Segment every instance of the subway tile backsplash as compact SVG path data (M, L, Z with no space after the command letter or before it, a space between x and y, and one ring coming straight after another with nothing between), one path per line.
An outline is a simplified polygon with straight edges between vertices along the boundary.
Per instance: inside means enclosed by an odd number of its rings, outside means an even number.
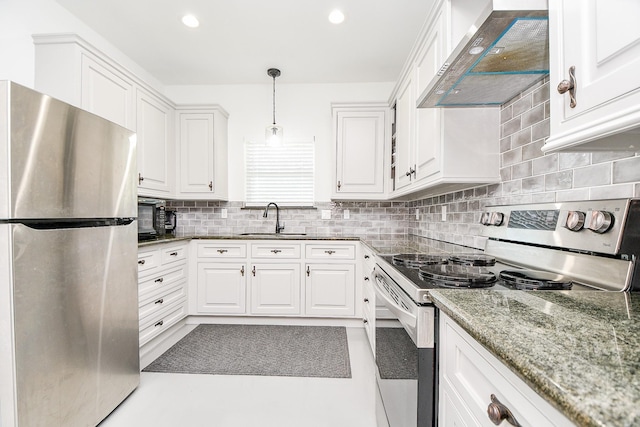
M503 105L501 112L501 138L499 142L501 155L501 183L486 185L409 202L318 202L315 209L281 209L281 220L286 224L284 232L336 237L341 236L354 236L364 238L378 246L392 246L402 242L417 245L419 236L480 248L485 245L479 220L483 208L488 205L499 204L531 203L640 196L640 156L634 152L562 153L543 154L541 148L549 134L549 80L545 79ZM248 232L271 232L275 226L275 212L271 211L267 220L262 217L263 209L244 209L242 202L171 201L167 204L178 211L178 235L221 235ZM331 210L331 220L321 220L321 210ZM222 220L220 212L222 208L228 209L228 217ZM351 219L343 219L343 213L348 208ZM446 206L446 221L442 220L442 206Z

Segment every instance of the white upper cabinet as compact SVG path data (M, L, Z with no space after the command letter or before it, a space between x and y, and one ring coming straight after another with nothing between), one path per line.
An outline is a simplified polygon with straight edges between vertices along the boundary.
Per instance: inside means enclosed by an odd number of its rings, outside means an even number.
M485 2L474 2L467 0L443 0L436 4L413 50L401 79L392 95L391 104L395 106L395 122L391 145L393 162L391 169L394 180L390 198L415 198L438 192L445 192L473 185L499 182L499 108L416 108L417 100L443 65L451 51L453 45L458 43L474 21Z
M140 194L168 196L171 192L171 185L174 181L175 166L172 155L175 149L174 128L174 109L159 98L144 90L138 88L136 99L137 160L138 170L138 188Z
M178 195L185 198L227 199L228 190L227 175L228 166L227 147L227 113L218 106L183 107L179 106L177 111L178 135L180 159L180 170Z
M133 99L135 95L135 89L132 81L107 65L86 55L82 55L81 86L81 101L80 106L84 109L129 129L135 129L134 122Z
M640 2L621 0L549 0L551 108L550 136L544 147L543 151L581 151L614 150L637 151L640 146L640 48L640 27L637 22L640 12ZM575 77L573 83L575 90L575 105L572 106L570 90L561 95L556 87L566 79L571 87L571 74Z
M385 168L384 147L387 137L389 110L387 104L373 103L367 104L333 104L333 128L335 139L335 156L334 185L332 193L332 199L385 198Z

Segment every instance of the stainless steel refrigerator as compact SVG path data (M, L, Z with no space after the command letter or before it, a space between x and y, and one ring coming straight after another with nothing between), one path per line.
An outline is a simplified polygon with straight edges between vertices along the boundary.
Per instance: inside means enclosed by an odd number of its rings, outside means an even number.
M95 426L139 385L137 257L136 145L134 133L97 116L11 82L0 81L0 426Z

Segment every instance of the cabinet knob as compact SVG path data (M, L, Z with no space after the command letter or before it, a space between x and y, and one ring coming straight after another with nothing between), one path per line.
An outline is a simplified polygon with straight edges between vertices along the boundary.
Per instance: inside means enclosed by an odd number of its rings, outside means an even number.
M364 255L364 259L368 259L371 257L368 255Z
M144 260L139 260L138 263L140 265L144 265L146 261L143 259Z
M496 425L500 425L503 420L505 420L512 425L516 427L521 427L521 425L515 418L509 409L499 401L495 395L491 394L490 398L491 398L492 403L490 403L487 409L488 416L491 421Z
M244 277L244 275L245 271L244 266L242 266L240 272L241 272L241 276Z
M158 300L153 304L162 304L164 301L162 298Z
M306 273L309 278L310 275L310 268L311 267L307 266Z
M178 254L178 252L172 252L168 255L173 256L177 256Z
M368 276L365 276L364 279L365 281L369 281L370 280Z
M163 278L162 277L155 280L156 283L161 283L163 282Z
M365 325L368 324L368 320L367 319L363 319L363 322Z
M562 80L557 87L557 91L562 94L569 92L570 100L570 107L575 108L577 104L576 100L577 82L575 75L575 66L571 66L569 69L569 80Z
M155 327L162 326L163 324L163 320L161 320L154 325Z
M337 184L337 190L340 191L341 187L341 181L338 181Z
M253 266L252 270L252 274L255 278L256 274L256 268L257 267Z
M364 298L364 302L367 303L369 303L369 299L368 298Z
M142 182L143 180L144 182L144 178L141 174L140 172L138 175L138 180L140 185Z
M213 183L211 180L208 185L208 186L211 192L212 190L213 192Z

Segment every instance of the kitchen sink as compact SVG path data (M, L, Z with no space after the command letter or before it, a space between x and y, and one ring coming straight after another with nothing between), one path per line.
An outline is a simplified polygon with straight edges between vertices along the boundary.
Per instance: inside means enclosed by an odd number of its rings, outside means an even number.
M289 233L261 232L250 232L248 233L241 233L238 235L245 236L250 236L263 237L265 236L280 237L305 236L306 236L306 233Z

